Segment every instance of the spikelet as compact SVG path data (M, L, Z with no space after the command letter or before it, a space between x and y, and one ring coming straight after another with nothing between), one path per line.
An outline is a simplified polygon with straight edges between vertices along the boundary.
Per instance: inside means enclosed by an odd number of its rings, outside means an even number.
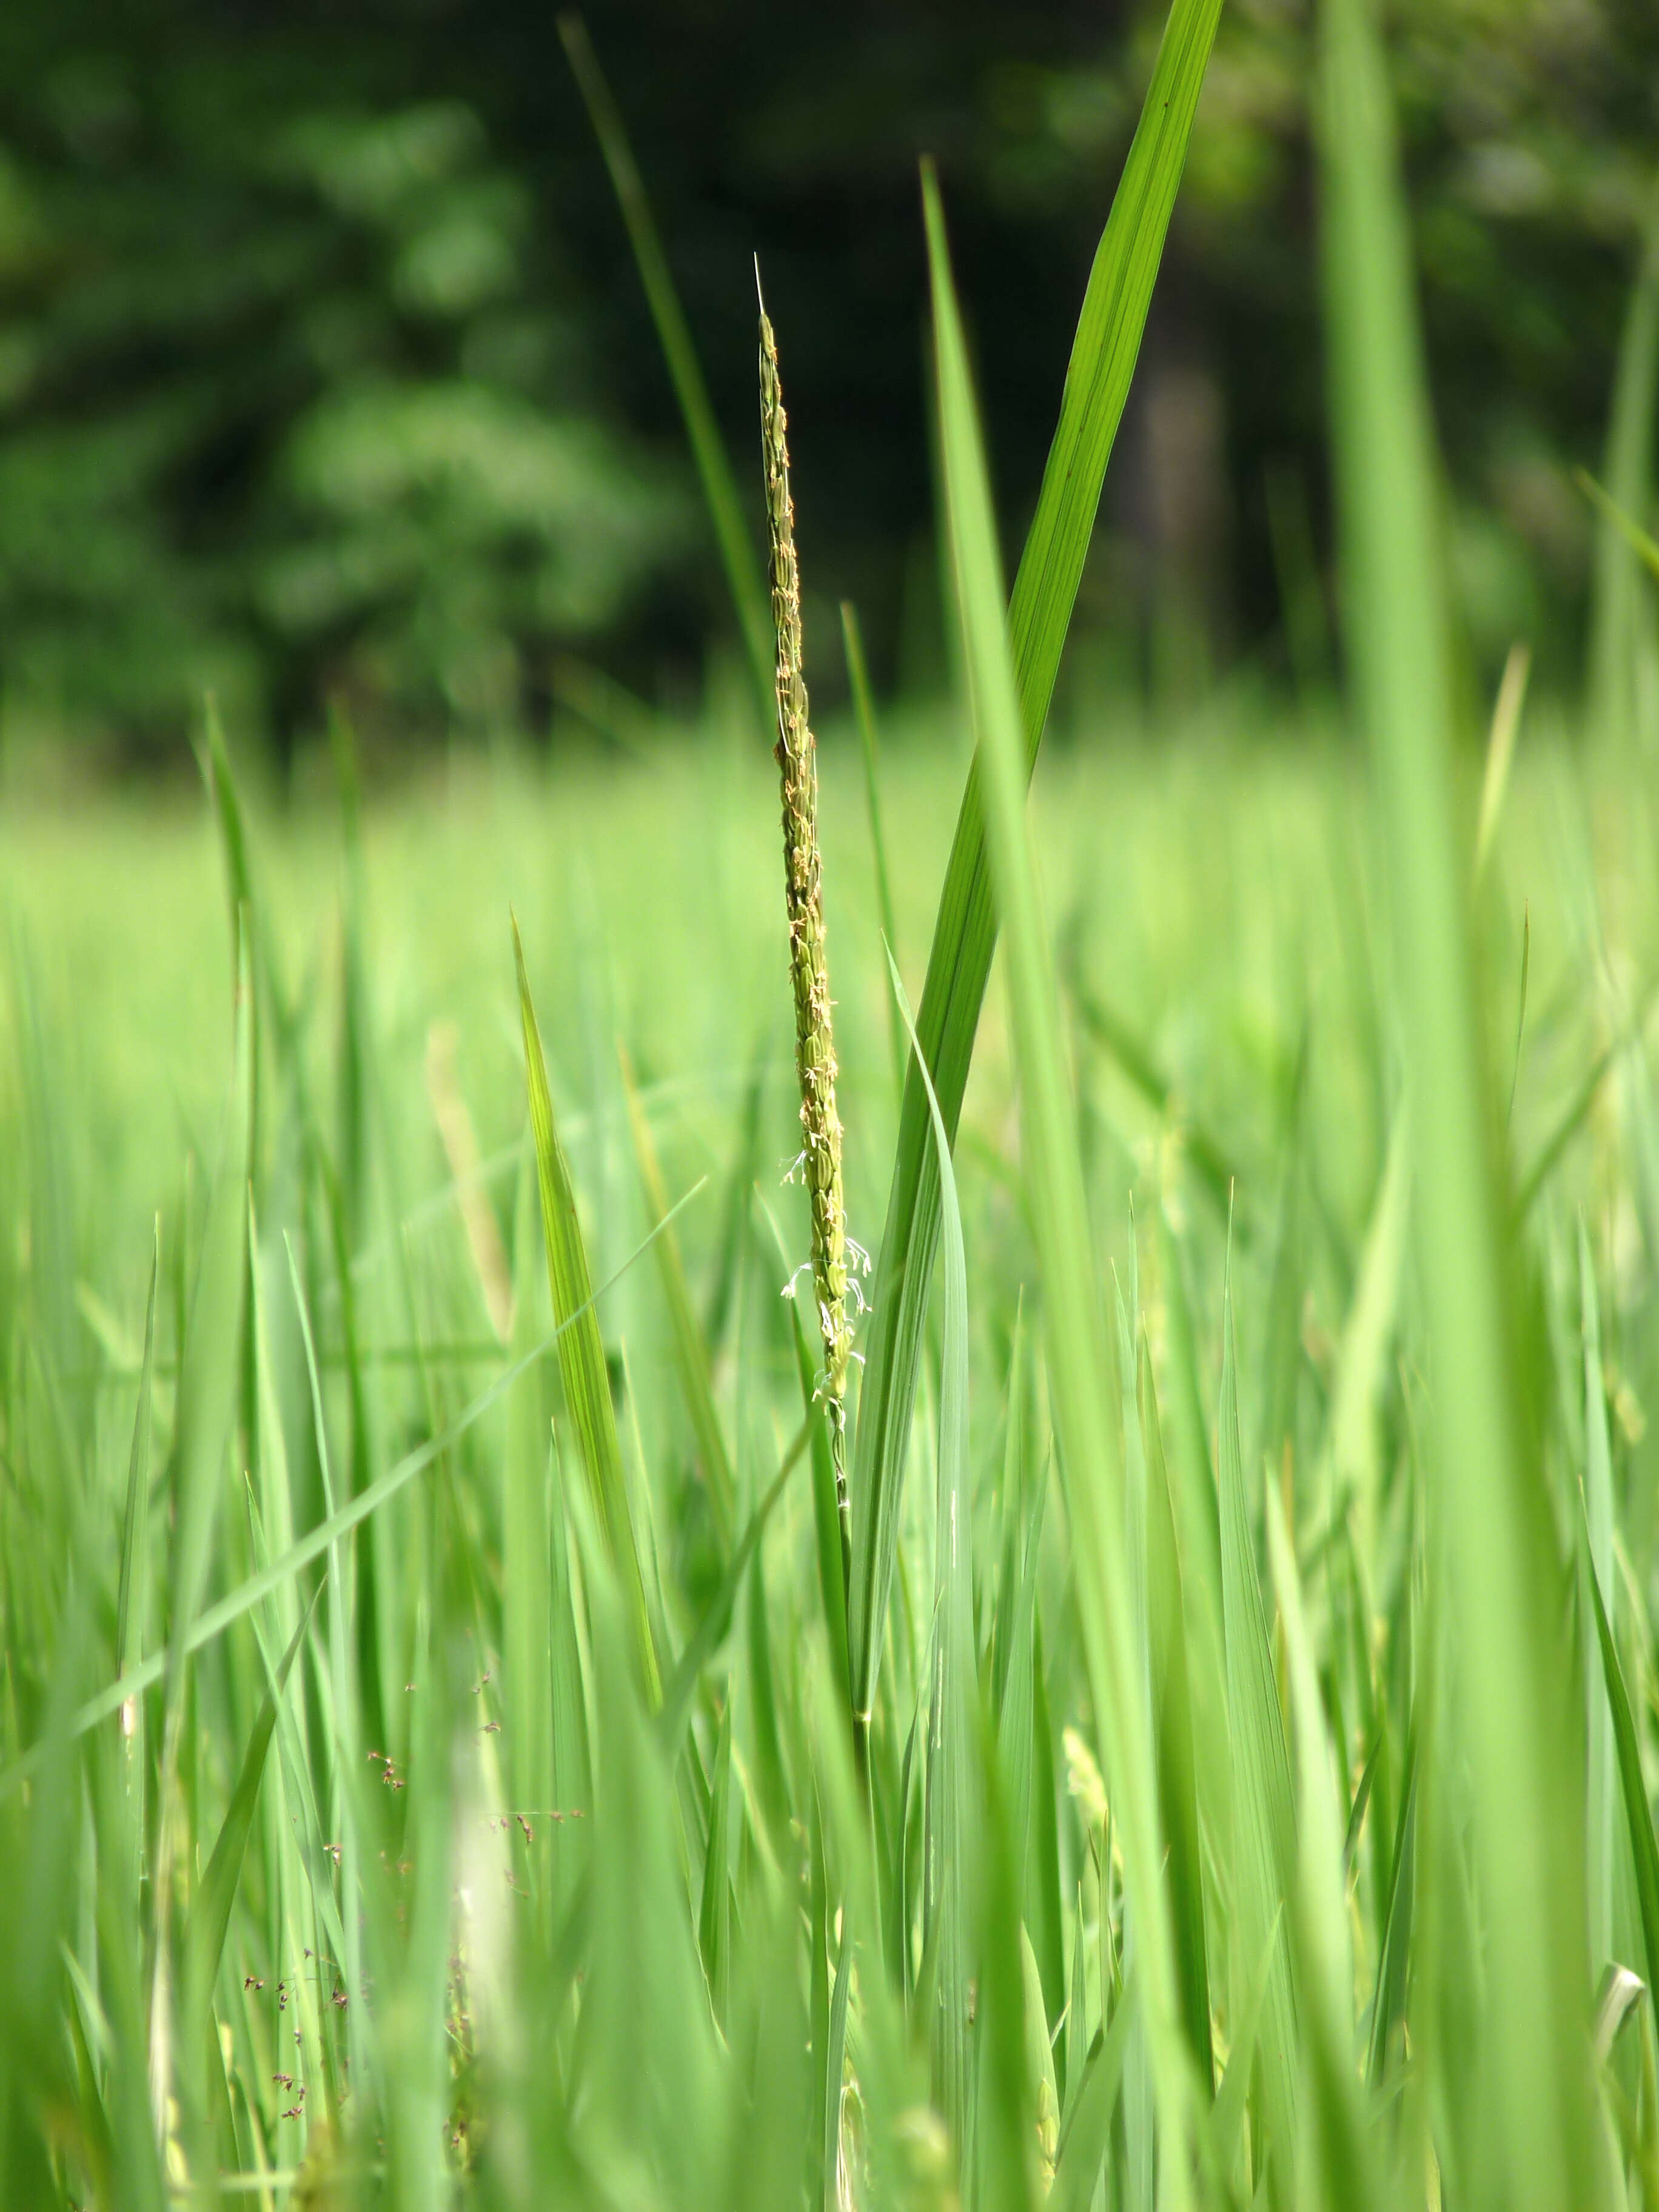
M847 1313L847 1255L842 1170L842 1129L836 1104L836 1062L825 946L817 826L816 757L803 672L799 580L788 476L787 432L773 330L762 304L759 322L759 365L763 459L769 548L769 573L775 638L776 758L781 775L787 908L790 940L805 1178L811 1201L813 1276L835 1449L838 1503L847 1514L843 1459L844 1397L853 1334Z

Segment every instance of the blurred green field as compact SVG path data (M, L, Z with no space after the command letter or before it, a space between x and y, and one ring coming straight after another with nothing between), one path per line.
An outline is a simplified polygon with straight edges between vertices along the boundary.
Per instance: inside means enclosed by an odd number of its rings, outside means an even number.
M718 1175L751 1071L768 1069L768 1146L787 1164L794 1115L784 931L776 891L775 770L760 735L739 718L686 738L678 732L648 763L596 749L588 756L468 757L374 799L362 827L362 908L377 1031L409 1200L441 1187L443 1155L435 1122L420 1126L432 1027L453 1029L459 1083L487 1155L524 1142L522 1054L510 961L509 912L520 919L560 1106L585 1116L611 1092L614 1042L624 1039L687 1165ZM1103 708L1052 736L1031 799L1055 935L1096 1005L1115 1016L1173 1087L1177 1111L1231 1132L1243 1206L1269 1202L1282 1103L1305 1033L1310 1091L1332 1118L1319 1169L1336 1211L1353 1231L1370 1198L1385 1134L1373 969L1387 956L1364 768L1328 716L1310 726L1249 693L1155 728ZM210 805L186 786L166 799L108 793L72 805L27 796L0 821L0 860L15 955L75 1105L59 1135L86 1189L125 1194L105 1227L147 1251L143 1219L176 1179L185 1151L211 1159L231 1039L233 952L224 863ZM1530 914L1529 1022L1513 1113L1516 1158L1546 1142L1581 1070L1654 967L1647 823L1620 771L1589 764L1557 708L1533 708L1508 793L1485 918L1494 975L1515 995L1522 914ZM822 738L829 922L854 1219L878 1230L896 1098L872 853L854 732L832 723ZM254 866L281 990L295 1012L308 1079L327 1089L342 1018L346 850L338 808L319 776L298 805L253 804ZM915 1001L969 747L938 711L897 720L879 767L902 973ZM1074 1008L1087 1103L1119 1215L1131 1177L1147 1175L1160 1116ZM977 1141L1000 1149L1009 1136L1008 1040L999 985L982 1015L965 1116ZM1463 765L1471 795L1481 763L1472 746Z
M774 1148L787 1161L793 1117L785 939L776 888L776 775L760 733L743 724L668 743L649 765L609 757L459 763L374 803L363 825L362 880L378 1034L398 1089L419 1094L430 1025L453 1024L470 1108L491 1153L522 1136L522 1056L510 963L509 909L520 917L562 1103L591 1105L594 1058L623 1036L641 1066L674 1079L709 1164L729 1139L729 1119L757 1056L772 1067ZM1133 946L1115 997L1185 1078L1197 1019L1226 1038L1224 1062L1267 1048L1281 973L1307 900L1332 896L1330 795L1352 777L1310 760L1294 732L1231 740L1216 726L1112 746L1109 723L1048 758L1036 797L1053 901L1070 927ZM232 952L224 869L210 807L187 791L172 800L15 806L0 830L9 907L64 1048L74 1054L79 1127L65 1137L139 1193L163 1188L186 1144L210 1153L230 1042ZM823 739L827 893L856 1212L880 1207L892 1136L893 1087L878 903L855 737L832 726ZM283 989L301 1012L308 1067L325 1072L340 1023L344 853L337 809L325 794L295 809L256 809L256 865ZM895 874L901 969L915 993L967 755L935 716L894 733L881 769ZM993 997L975 1058L973 1118L989 1134L1006 1107L1006 1026ZM1228 967L1215 972L1215 926L1224 920ZM1365 836L1357 811L1343 839L1357 854ZM1279 858L1255 877L1252 849Z
M747 1087L763 1076L763 1156L787 1167L795 1120L783 925L775 895L775 775L762 740L743 723L638 760L471 760L372 800L362 827L360 901L391 1201L436 1224L451 1183L427 1069L434 1030L445 1033L510 1247L512 1166L527 1145L508 915L520 917L567 1142L585 1172L632 1184L614 1061L621 1041L639 1069L659 1142L687 1182L729 1170ZM1110 722L1054 738L1032 793L1046 893L1073 988L1067 1006L1103 1238L1124 1247L1131 1200L1156 1203L1164 1161L1183 1192L1182 1134L1197 1120L1239 1177L1238 1206L1249 1218L1278 1206L1287 1103L1304 1054L1306 1165L1333 1232L1361 1237L1386 1142L1389 1082L1376 995L1388 955L1363 769L1330 727L1273 722L1249 701L1122 741ZM204 1174L214 1160L232 1038L234 951L223 854L205 795L23 801L0 828L10 950L7 1111L22 1126L21 1031L36 1031L57 1107L53 1128L91 1288L140 1324L150 1214L174 1194L186 1154ZM1650 817L1545 708L1521 744L1482 909L1498 1008L1519 993L1522 916L1529 921L1528 1018L1516 1082L1510 1150L1522 1175L1578 1099L1583 1075L1626 1030L1658 965ZM854 1227L877 1231L896 1104L872 850L854 737L832 725L822 744L827 895ZM328 1124L343 1013L348 856L337 806L316 798L251 812L254 880L313 1111ZM914 1000L967 747L950 748L937 714L883 756L884 823L896 854L897 962ZM975 1153L961 1178L969 1209L1003 1188L1014 1132L1006 1012L998 981L983 1013L963 1121ZM1593 1140L1620 1094L1611 1070L1549 1188L1594 1206ZM617 1260L643 1230L633 1190L594 1231ZM711 1194L680 1230L692 1250L718 1237ZM1163 1112L1134 1072L1144 1059L1170 1086ZM793 1231L798 1199L784 1186L769 1197ZM1116 1054L1095 1012L1135 1048Z
M458 762L372 801L362 828L361 906L376 1040L403 1200L429 1200L444 1185L444 1152L426 1097L432 1030L453 1030L458 1079L501 1198L508 1150L526 1141L508 914L520 917L560 1105L578 1154L615 1098L614 1043L624 1040L643 1077L664 1142L692 1174L720 1174L752 1071L766 1069L766 1150L787 1165L794 1121L785 938L776 890L775 772L761 737L740 720L637 761L611 754ZM1150 732L1101 710L1091 726L1053 734L1032 799L1054 932L1091 1006L1113 1016L1173 1088L1173 1116L1160 1115L1076 1006L1071 1012L1111 1237L1121 1238L1128 1191L1154 1176L1156 1141L1194 1113L1228 1139L1246 1210L1276 1203L1284 1095L1305 1043L1322 1188L1351 1234L1362 1225L1387 1133L1372 971L1383 957L1374 836L1361 765L1328 720L1310 729L1249 695ZM78 1187L140 1274L149 1214L176 1182L185 1152L211 1163L232 1035L233 946L224 863L210 804L187 787L166 799L108 793L71 805L27 798L0 823L0 856L15 956L72 1108L58 1134ZM1530 1025L1514 1113L1516 1159L1542 1143L1626 996L1652 971L1645 830L1617 776L1583 775L1569 732L1548 708L1534 711L1509 795L1487 916L1494 969L1518 984L1521 914L1531 913ZM827 896L854 1222L876 1234L896 1118L888 999L870 835L854 733L831 724L823 740ZM342 1023L346 851L337 805L317 793L295 805L253 805L253 864L280 991L294 1012L307 1079L327 1094ZM938 712L896 729L880 767L902 974L915 1001L968 749ZM1008 1037L999 984L983 1013L964 1118L976 1144L1000 1152L1011 1140Z

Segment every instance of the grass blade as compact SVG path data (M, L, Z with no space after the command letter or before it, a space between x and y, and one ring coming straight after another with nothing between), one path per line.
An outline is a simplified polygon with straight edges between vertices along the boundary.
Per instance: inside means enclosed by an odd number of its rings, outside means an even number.
M202 2053L210 2028L212 1994L241 1874L267 1754L289 1673L308 1627L317 1596L314 1593L279 1661L258 1714L231 1798L194 1900L186 1941L185 2049L187 2055Z
M599 1527L615 1563L632 1627L641 1676L652 1705L660 1704L661 1685L635 1535L631 1522L608 1365L593 1305L593 1294L568 1165L556 1133L544 1054L515 920L514 936L531 1113L554 1315L560 1326L559 1352L565 1391L587 1473Z
M731 1463L713 1396L708 1355L690 1295L678 1242L671 1227L665 1227L654 1246L686 1409L690 1419L712 1512L722 1551L730 1551L735 1525L735 1486ZM627 1054L622 1053L621 1067L637 1164L653 1218L663 1222L670 1206L654 1145Z
M1176 2197L1183 2188L1191 2076L1181 2036L1142 1662L1133 1645L1134 1608L1125 1551L1126 1494L1106 1382L1111 1368L1091 1251L1073 1104L1064 1074L1053 958L1040 907L1024 798L1026 763L988 482L936 186L930 171L924 175L948 520L969 691L984 776L987 825L1006 941L1010 1011L1021 1091L1022 1153L1043 1288L1050 1398L1059 1442L1089 1692L1103 1742L1137 1941L1148 2043L1166 2153L1162 2171Z
M507 1395L501 1464L501 1607L507 1727L507 1767L514 1807L553 1806L553 1714L551 1693L555 1632L553 1578L548 1493L551 1422L543 1367L538 1360L526 1367ZM535 1216L538 1202L535 1167L526 1160L517 1176L510 1352L515 1365L527 1358L536 1341L544 1312L538 1292Z
M1019 1499L1019 1511L1011 1511L1007 1566L997 1607L998 1650L1007 1650L1007 1662L999 1713L997 1754L1015 1856L1016 1893L1024 1908L1032 1892L1036 1778L1034 1772L1037 1572L1039 1547L1047 1488L1046 1468L1030 1486L1030 1500ZM1019 1418L1017 1406L1011 1409L1011 1429Z
M1505 1133L1512 1129L1515 1097L1517 1088L1525 1031L1528 982L1530 957L1530 910L1523 905L1522 937L1515 1038L1504 1120Z
M1394 1846L1388 1903L1379 1952L1365 2075L1372 2087L1381 2087L1392 2056L1395 2030L1406 2018L1407 1989L1414 1911L1416 1845L1417 1739L1414 1730L1407 1745L1399 1819Z
M1162 1072L1145 1043L1127 1024L1082 983L1073 978L1071 992L1085 1028L1151 1107L1162 1116L1180 1121L1182 1151L1223 1218L1228 1218L1237 1179L1237 1169L1219 1144L1200 1126L1195 1124L1176 1096L1174 1085Z
M1655 577L1659 578L1659 544L1626 509L1585 469L1575 471L1575 480L1607 525L1613 528Z
M877 733L872 696L857 612L851 601L842 601L840 608L846 661L860 732L878 902L878 916L884 941L896 961L898 945L880 802L877 763ZM902 1087L908 1051L904 1030L895 1001L888 1000L889 1024L896 1082Z
M175 1443L175 1526L170 1565L172 1610L167 1651L155 1669L165 1674L163 1735L158 1788L154 1974L151 1988L149 2063L153 2104L160 2116L173 2083L171 1914L176 1863L186 1844L179 1780L185 1717L185 1668L209 1576L227 1457L234 1430L240 1377L243 1298L246 1285L246 1185L250 1163L253 1086L251 961L244 941L239 948L234 1074L195 1291L180 1363Z
M1236 1919L1234 2002L1243 2002L1239 1971L1265 1950L1296 1867L1296 1838L1289 1766L1265 1611L1245 1508L1237 1401L1235 1330L1230 1288L1225 1304L1219 1435L1219 1498L1227 1708L1234 1757L1232 1878ZM1262 2121L1268 2152L1284 2189L1292 2182L1296 2123L1297 2023L1287 1948L1282 1939L1273 1944L1260 2036ZM1254 2144L1258 2175L1265 2164L1258 2138Z
M243 1295L246 1283L246 1187L251 1135L252 1024L251 986L244 955L238 1010L234 1074L227 1112L222 1153L215 1182L180 1369L175 1445L177 1511L173 1577L172 1639L168 1656L168 1705L176 1711L182 1669L206 1582L222 1485L222 1472L235 1414Z
M796 1369L804 1413L812 1424L811 1452L814 1530L817 1576L832 1664L843 1692L848 1685L846 1590L839 1511L830 1437L817 1393L818 1360L800 1313L799 1297L787 1299ZM781 1271L787 1279L792 1258L775 1215L763 1200L756 1200L771 1236Z
M677 1751L702 1672L714 1655L728 1628L743 1582L771 1516L822 1415L813 1407L794 1437L773 1480L756 1506L724 1571L720 1586L684 1648L659 1703L658 1722L664 1745L671 1753Z
M843 1917L836 1952L833 1990L829 2021L824 2079L823 2145L824 2206L837 2207L844 2201L840 2185L840 2150L847 2025L851 1965L848 1945L851 1917Z
M128 1673L142 1656L149 1589L149 1484L152 1434L155 1327L160 1255L160 1230L158 1219L154 1246L144 1340L125 1505L118 1601L115 1663L118 1678ZM143 1700L135 1697L123 1710L121 1718L123 1800L128 1823L127 1876L132 1898L137 1900L141 1872L143 1834L144 1729Z
M1553 1618L1554 1548L1534 1437L1525 1425L1507 1290L1518 1273L1505 1244L1492 1139L1498 1120L1483 1064L1466 902L1468 840L1453 807L1452 679L1437 515L1437 478L1389 88L1369 0L1326 0L1322 10L1322 150L1335 454L1352 664L1375 768L1392 909L1408 1087L1415 1226L1432 1363L1432 1571L1455 1622L1449 1711L1470 1762L1474 1853L1490 1942L1477 2049L1453 2054L1470 2096L1482 2094L1492 2120L1483 2134L1493 2169L1470 2183L1522 2205L1565 2203L1589 2167L1589 2034L1582 1860L1560 1668L1540 1626Z
M721 1711L711 1785L709 1821L698 1923L699 1949L714 2020L725 2027L730 1996L731 1958L731 1883L729 1869L732 1702L729 1691Z
M362 1988L363 1917L360 1908L366 1843L356 1788L363 1751L364 1699L358 1640L353 1631L362 1624L356 1600L361 1563L355 1532L330 1548L327 1635L329 1700L334 1773L329 1803L340 1842L341 1917L344 1942L337 1959L349 1990ZM314 1449L326 1513L331 1520L337 1510L325 1416L312 1322L292 1242L287 1243L290 1279L310 1391ZM362 2014L348 2009L347 2033L349 2069L354 2079L364 2079Z
M740 505L734 477L640 173L624 126L580 15L573 12L558 17L558 30L605 160L687 432L736 612L764 727L771 727L774 714L774 649L766 592Z
M592 2086L579 2119L601 2151L625 2144L641 2172L641 2201L687 2206L712 2201L708 2163L718 2112L715 2039L683 1869L671 1765L646 1708L626 1601L588 1491L573 1484L567 1500L586 1592L591 1644L594 1758L587 1966L580 2018L583 2079Z
M1001 2212L1028 2212L1036 2199L1042 2128L1055 2124L1053 2074L1040 1974L1020 1917L1015 1856L998 1770L994 1738L988 1712L978 1732L983 1769L984 1845L979 1943L980 1968L975 2055L979 2063L973 2201Z
M780 1725L776 1678L768 1597L763 1547L757 1544L748 1570L745 1614L748 1680L751 1709L749 1738L755 1797L775 1849L788 1849L790 1792Z
M149 1571L149 1487L150 1469L155 1307L159 1277L160 1239L158 1221L146 1310L145 1331L125 1507L117 1609L116 1663L118 1674L125 1672L142 1651L144 1632Z
M1017 752L1028 775L1042 737L1115 429L1127 394L1221 0L1174 0L1137 130L1089 279L1037 507L1019 568L1009 622L1016 690ZM897 1512L932 1270L939 1232L939 1185L919 1068L907 1074L860 1397L854 1474L854 1558L848 1617L855 1712L871 1710L896 1540ZM932 1076L949 1139L954 1140L996 937L982 791L983 763L977 757L964 792L938 912L917 1024L921 1060Z
M1206 2150L1224 2185L1237 2166L1244 2138L1245 2122L1267 1992L1280 1954L1282 1910L1276 1911L1259 1955L1237 1984L1232 2002L1232 2043L1206 2123Z
M522 1359L510 1366L441 1431L405 1455L368 1488L198 1615L182 1639L185 1656L201 1650L272 1592L286 1583L441 1458L508 1391L518 1378L587 1318L595 1300L615 1285L646 1249L663 1224L659 1224L598 1291ZM109 1717L126 1701L161 1680L169 1661L162 1653L143 1662L76 1709L68 1725L70 1736L80 1735ZM45 1736L0 1775L0 1802L38 1771L49 1747ZM672 1218L702 1188L700 1182L679 1201L668 1218Z
M1583 1486L1588 1564L1600 1589L1615 1589L1613 1474L1601 1349L1599 1299L1588 1237L1581 1219L1578 1239L1584 1394L1585 1462ZM1590 1647L1584 1651L1588 1747L1586 1857L1591 1963L1598 1975L1613 1957L1615 1760L1607 1699L1596 1688L1595 1651ZM1584 1607L1583 1631L1589 1644L1589 1608Z
M1095 2036L1060 2141L1053 2188L1047 2201L1053 2212L1087 2212L1104 2161L1121 2081L1130 2023L1135 2010L1131 1989L1121 1998L1109 2030Z
M978 1911L980 1810L974 1783L975 1678L972 1614L973 1581L968 1457L967 1279L964 1243L949 1144L939 1105L924 1069L941 1184L944 1250L940 1394L935 1538L937 1646L930 1722L926 1814L927 1883L924 1911L925 1941L935 1959L935 2081L957 2148L965 2189L975 2167L975 2047L972 1987L976 1949L973 1923ZM913 1048L916 1036L911 1012L890 948L888 959L892 992ZM1012 2001L1018 2018L1018 1979Z
M1586 1574L1600 1650L1620 1785L1630 1838L1645 1956L1650 1999L1659 2018L1659 1854L1629 1698L1589 1549L1589 1525L1581 1522L1581 1540L1585 1555Z
M1603 1083L1616 1061L1631 1048L1640 1044L1649 1016L1659 997L1659 977L1646 985L1631 1017L1590 1061L1547 1137L1517 1186L1514 1204L1516 1218L1524 1220L1567 1148L1586 1123ZM1522 947L1529 948L1529 924ZM1516 1052L1518 1066L1520 1023L1518 1019Z
M771 1024L763 1022L751 1058L751 1073L746 1083L738 1140L722 1193L718 1253L702 1334L712 1355L718 1356L724 1341L748 1233L750 1205L761 1164L763 1122L767 1086L766 1043Z
M1369 2142L1352 2064L1352 1965L1346 1907L1339 1790L1291 1537L1278 1497L1270 1488L1266 1498L1269 1550L1284 1634L1300 1788L1301 1826L1291 1920L1304 2025L1307 2089L1324 2161L1327 2202L1365 2212L1378 2203Z
M1477 884L1483 878L1493 844L1508 787L1531 667L1531 651L1528 646L1519 641L1510 648L1492 715L1477 820L1474 872Z
M1139 1396L1146 1468L1147 1605L1158 1784L1183 2023L1205 2095L1212 2094L1214 2080L1208 1964L1200 1857L1185 1605L1181 1565L1153 1380L1143 1331L1139 1346Z

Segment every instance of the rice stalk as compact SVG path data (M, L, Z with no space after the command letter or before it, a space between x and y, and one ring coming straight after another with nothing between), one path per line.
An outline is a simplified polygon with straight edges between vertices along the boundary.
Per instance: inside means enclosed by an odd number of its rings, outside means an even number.
M852 1349L852 1326L847 1312L847 1246L842 1169L842 1127L836 1103L836 1062L823 921L815 746L804 676L799 581L788 473L787 431L774 332L762 301L759 319L759 366L763 463L769 538L769 576L776 647L775 675L777 731L775 755L781 775L785 875L803 1148L798 1164L808 1191L811 1214L811 1272L825 1364L822 1392L829 1413L845 1576L850 1561L850 1516L845 1468L846 1384Z

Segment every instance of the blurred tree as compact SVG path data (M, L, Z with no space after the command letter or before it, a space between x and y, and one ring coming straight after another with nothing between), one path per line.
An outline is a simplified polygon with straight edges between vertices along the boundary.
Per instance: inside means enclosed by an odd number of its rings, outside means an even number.
M553 644L602 631L685 543L681 471L611 427L580 367L580 315L520 183L464 99L410 96L389 40L230 20L212 8L41 9L9 18L0 212L0 669L8 722L110 729L137 746L175 738L204 688L216 689L232 714L289 736L334 692L400 726L519 724L538 711Z
M1571 482L1575 465L1601 470L1617 351L1659 177L1659 15L1648 0L1391 0L1390 23L1438 422L1449 475L1455 568L1470 637L1493 670L1517 634L1540 646L1546 673L1576 676L1593 532L1588 509ZM1185 252L1204 275L1211 358L1223 361L1243 544L1269 544L1275 460L1289 466L1322 509L1322 356L1316 327L1307 97L1315 64L1308 9L1294 0L1231 0L1187 184ZM1243 563L1237 577L1246 631L1265 628L1284 594L1283 575L1266 562Z
M605 178L544 5L492 0L17 0L0 24L0 695L7 726L102 730L132 745L172 743L203 686L286 744L336 692L388 732L544 723L555 657L575 645L642 691L696 678L705 637L727 622L656 348ZM1034 500L1082 284L1162 22L1156 0L863 0L779 11L750 0L598 0L589 24L632 133L721 416L740 461L755 437L750 253L760 249L788 379L814 691L831 696L839 674L827 604L847 592L862 603L879 673L928 665L934 592L915 155L940 160L1011 538ZM1465 615L1483 653L1525 629L1559 675L1575 667L1591 534L1570 468L1601 463L1613 365L1652 185L1659 99L1659 13L1648 0L1399 0L1391 11ZM1316 681L1323 647L1322 385L1306 104L1312 62L1306 0L1230 0L1081 613L1155 677L1285 637L1300 677Z

